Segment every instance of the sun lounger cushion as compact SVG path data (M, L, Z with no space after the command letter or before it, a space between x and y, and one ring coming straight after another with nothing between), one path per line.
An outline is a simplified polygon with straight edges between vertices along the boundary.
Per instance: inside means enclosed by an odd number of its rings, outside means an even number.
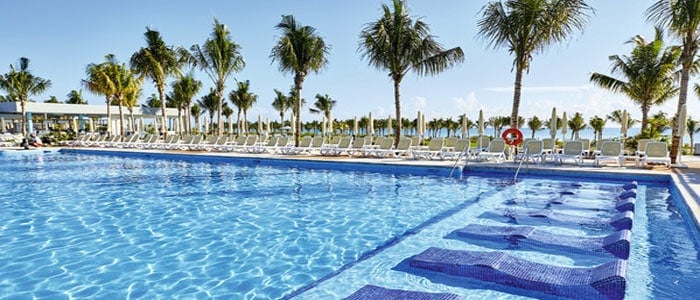
M379 300L403 300L407 299L416 300L456 300L461 299L459 296L447 293L433 293L410 291L395 289L389 289L373 285L366 285L345 299L356 300L370 300L374 299Z
M611 254L616 257L623 259L629 258L631 233L629 230L624 230L615 232L607 236L599 237L579 237L557 234L541 230L531 226L491 226L475 224L471 224L463 228L455 231L457 236L475 239L483 239L506 242L513 245L538 247L539 248L553 248L589 254Z
M559 266L533 262L515 257L499 251L489 252L465 251L436 248L430 248L409 259L409 266L455 276L466 277L489 282L546 293L558 296L570 297L578 299L623 299L625 294L627 261L619 259L596 267L588 268Z

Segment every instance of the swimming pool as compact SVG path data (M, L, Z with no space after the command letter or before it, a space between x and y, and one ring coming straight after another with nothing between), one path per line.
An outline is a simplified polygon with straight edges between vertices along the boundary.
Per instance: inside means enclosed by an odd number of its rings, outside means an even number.
M472 176L459 179L411 171L393 173L389 167L372 166L377 172L368 170L354 171L344 164L339 171L330 164L309 168L250 160L239 160L231 163L203 158L173 159L75 154L38 154L0 156L0 198L2 203L0 237L0 294L24 297L154 298L203 297L274 299L292 295L302 298L344 297L369 280L377 284L402 284L407 280L418 285L471 295L497 295L501 297L540 296L523 294L517 291L431 282L424 276L398 269L391 259L382 260L384 255L418 253L427 235L436 230L450 231L469 220L501 222L480 214L502 204L503 200L550 188L554 191L575 181L540 178L524 179L514 186L498 176ZM642 289L635 295L684 297L692 295L692 286L699 283L696 239L667 187L650 185L639 188L648 212L635 214L635 255L630 261L632 275L628 289ZM564 264L589 263L585 258L546 254L535 259L556 259ZM584 183L589 191L611 189L621 182ZM471 246L464 241L435 235L434 241ZM587 235L586 229L564 228L570 232ZM373 271L360 275L370 265ZM637 236L646 238L638 243Z

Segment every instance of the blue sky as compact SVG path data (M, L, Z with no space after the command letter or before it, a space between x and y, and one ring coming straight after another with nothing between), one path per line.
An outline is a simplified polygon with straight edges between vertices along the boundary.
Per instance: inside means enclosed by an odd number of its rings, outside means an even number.
M105 54L114 53L119 61L127 62L132 53L145 45L143 34L147 26L160 32L167 44L189 47L194 44L202 44L211 32L214 16L229 26L234 40L241 45L247 67L227 82L227 93L236 85L234 80L251 80L251 91L259 95L258 102L248 114L253 121L260 113L264 117L277 118L277 113L272 109L273 89L288 90L292 83L292 75L280 73L268 56L279 34L274 28L284 14L292 14L304 25L312 25L331 47L328 66L320 73L307 76L302 94L310 105L316 93L327 94L337 101L334 118L350 118L372 112L376 118L394 114L392 83L385 72L370 68L358 50L359 33L365 24L379 18L381 4L390 0L342 1L338 0L192 1L155 0L149 1L8 0L0 2L0 8L5 12L0 20L0 72L4 73L22 56L30 58L30 69L37 75L52 81L52 89L34 99L41 102L53 94L63 101L70 90L79 89L86 65L101 62ZM548 119L553 106L570 114L581 112L587 120L594 115L603 116L616 109L628 109L634 118L641 118L639 109L623 96L610 93L593 86L588 81L591 72L610 73L609 54L628 54L632 46L624 43L637 34L652 38L653 25L646 21L644 12L655 0L588 0L597 11L584 31L575 35L566 43L554 46L533 57L531 71L523 77L524 90L520 111L527 119L534 115ZM514 75L511 71L512 59L505 48L491 49L476 35L479 10L489 1L463 0L409 0L412 15L423 18L431 27L431 31L445 47L461 46L467 58L464 63L435 77L406 76L402 84L402 114L412 118L418 109L426 113L426 118L456 117L464 113L474 120L482 108L486 116L510 115ZM651 110L675 113L677 97ZM691 93L688 101L690 115L700 110L700 101ZM195 72L203 83L202 96L213 85L203 72ZM103 104L103 99L84 90L84 95L91 104ZM146 81L143 99L155 91L152 82ZM302 117L306 120L321 118L305 112Z

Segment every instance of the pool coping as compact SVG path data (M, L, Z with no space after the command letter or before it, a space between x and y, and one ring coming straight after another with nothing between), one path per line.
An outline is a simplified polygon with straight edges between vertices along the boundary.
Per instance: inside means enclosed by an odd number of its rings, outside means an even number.
M414 170L421 170L427 174L449 176L453 173L468 175L472 172L477 173L515 173L519 165L507 162L502 163L486 162L469 162L465 164L457 164L453 161L427 160L416 160L401 158L366 158L334 157L307 155L280 155L265 153L255 153L155 150L115 148L87 148L74 147L70 148L52 148L52 151L74 153L94 153L128 155L136 155L150 157L158 156L175 158L200 159L204 157L211 158L224 162L233 160L246 161L255 164L262 163L263 159L271 165L282 165L289 166L290 162L299 161L299 167L311 168L327 166L328 163L340 163L353 170L366 171L378 171L371 166L399 167L406 172ZM586 164L579 166L573 165L533 164L524 164L519 171L519 175L533 175L537 176L552 175L564 175L571 178L592 178L621 181L637 180L642 182L665 183L673 186L681 197L693 220L696 230L700 230L700 171L695 168L675 168L663 171L651 169L616 167L598 167ZM691 184L690 181L699 181Z

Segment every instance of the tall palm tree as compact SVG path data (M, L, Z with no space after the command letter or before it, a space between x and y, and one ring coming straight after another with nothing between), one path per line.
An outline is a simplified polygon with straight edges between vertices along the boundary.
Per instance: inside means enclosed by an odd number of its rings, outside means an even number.
M202 82L195 79L192 73L180 77L177 81L173 82L172 87L173 88L171 96L178 104L178 115L180 110L184 111L186 121L184 125L186 132L190 132L191 128L190 119L191 119L189 106L190 107L195 96L198 93L202 86Z
M27 137L27 127L26 104L30 96L41 94L51 86L51 81L34 75L29 70L29 59L24 57L20 57L18 66L10 65L10 71L0 77L0 88L8 92L9 98L20 101L23 122L22 131L23 135Z
M209 39L207 39L201 47L198 45L193 45L191 49L194 59L194 63L202 69L214 83L217 100L217 114L218 120L217 135L223 135L223 121L221 116L224 99L225 82L231 74L241 71L245 66L245 62L240 52L240 46L232 40L230 32L225 24L221 24L215 17L213 30Z
M66 99L65 103L70 104L88 104L86 100L84 100L82 93L82 89L80 90L72 90L66 95L67 99Z
M370 66L387 71L394 84L394 99L396 119L401 121L400 86L403 79L408 72L412 71L419 75L435 75L463 61L464 57L462 49L457 47L446 50L434 38L430 33L429 26L419 18L415 20L409 15L409 11L404 0L393 0L393 8L383 3L382 8L383 14L377 21L366 24L360 35L360 46L363 52L362 57L368 60ZM395 122L395 145L398 145L402 130L402 122Z
M481 9L482 17L478 22L479 35L487 41L489 45L495 48L505 47L514 56L513 67L515 73L514 91L511 116L511 127L518 127L518 116L520 104L523 72L528 72L534 54L541 52L549 46L553 44L565 41L575 30L583 30L588 20L589 14L594 13L593 9L582 0L507 0L490 2Z
M596 115L589 120L589 124L594 131L594 135L597 143L598 142L602 139L602 132L604 128L607 120Z
M320 36L316 32L316 28L309 26L303 26L294 19L293 15L283 15L281 22L274 27L282 31L282 34L276 45L272 49L270 56L273 62L278 61L280 71L284 73L290 73L294 74L294 87L296 98L294 102L293 113L296 117L295 132L295 145L299 145L301 130L301 115L302 95L301 91L306 75L312 71L317 73L326 66L328 61L326 57L330 48Z
M201 99L197 101L198 107L209 113L209 132L205 132L205 134L209 134L213 129L213 120L216 113L220 111L219 106L218 108L219 103L218 98L218 92L215 88L211 88L209 93L201 97Z
M579 132L587 127L587 125L581 113L577 112L576 112L573 117L569 120L568 121L568 128L571 129L571 139L579 139Z
M135 121L133 108L138 105L138 100L140 97L142 92L143 78L141 77L135 77L135 73L130 75L134 76L133 80L124 92L124 103L127 107L129 113L130 123L129 121L130 126L129 130L132 132L136 132L134 127ZM143 128L140 129L143 130Z
M654 40L647 42L640 34L634 37L627 43L634 43L635 47L629 56L612 55L608 58L612 63L612 73L620 75L625 79L621 79L595 72L590 76L590 81L603 88L626 95L633 101L640 105L642 116L642 130L646 130L649 111L653 105L660 105L668 99L678 94L679 89L674 85L677 75L676 66L681 53L678 47L664 48L663 33L657 26Z
M109 135L113 133L111 127L111 111L112 99L116 88L114 80L110 73L110 65L114 59L114 55L108 53L105 57L105 62L99 64L91 63L86 68L86 79L82 80L82 84L91 92L95 94L104 96L107 110L107 134Z
M197 128L197 132L199 133L201 129L200 124L200 117L202 113L202 110L198 103L194 103L190 108L190 116L194 118L195 122L195 127Z
M257 95L249 91L250 83L247 79L246 81L237 81L237 89L230 92L229 95L229 99L233 105L238 108L238 123L241 124L240 119L241 112L243 115L243 128L239 128L239 132L240 131L248 132L248 125L247 112L254 104L257 100Z
M280 127L284 127L284 118L286 111L290 109L293 105L294 99L285 95L280 91L274 88L275 96L272 105L275 110L279 112L280 118ZM282 128L279 129L282 131Z
M332 99L329 95L325 94L326 95L316 94L316 100L314 103L314 108L309 108L309 112L316 114L321 113L325 116L326 120L331 121L332 110L338 101Z
M147 27L144 36L148 47L143 47L131 56L130 63L135 73L151 79L155 84L159 98L162 117L160 127L166 128L166 110L165 88L167 78L172 75L180 75L180 67L183 63L184 49L167 46L163 40L160 33ZM163 132L167 137L167 130Z
M646 10L648 20L656 22L660 27L668 29L670 33L681 40L682 53L680 57L681 70L679 98L678 102L676 115L680 115L682 107L686 104L690 74L696 70L695 65L695 58L698 52L700 45L700 0L659 0ZM678 126L673 126L672 134L671 157L672 163L675 163L679 152L680 142L679 130Z
M531 138L535 139L535 132L540 130L543 126L543 122L536 116L533 116L527 123L528 128L531 130Z

